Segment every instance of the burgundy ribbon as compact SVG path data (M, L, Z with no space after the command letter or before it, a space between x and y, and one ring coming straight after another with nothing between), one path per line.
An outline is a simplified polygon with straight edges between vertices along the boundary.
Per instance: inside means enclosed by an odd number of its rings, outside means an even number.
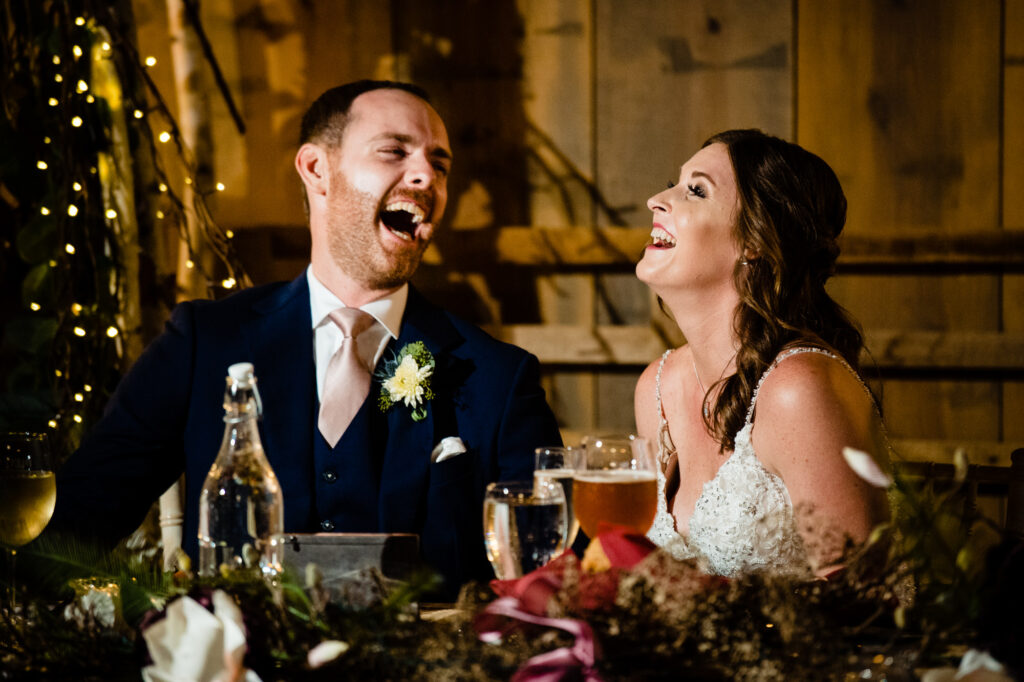
M515 597L500 597L486 607L477 621L480 640L490 643L500 641L509 628L501 627L500 618L490 617L506 617L541 626L557 628L572 634L575 638L574 646L561 648L533 657L522 665L512 678L512 682L557 682L567 676L579 672L585 682L603 682L595 668L596 646L590 626L583 621L563 618L551 618L534 614L522 609L520 600Z

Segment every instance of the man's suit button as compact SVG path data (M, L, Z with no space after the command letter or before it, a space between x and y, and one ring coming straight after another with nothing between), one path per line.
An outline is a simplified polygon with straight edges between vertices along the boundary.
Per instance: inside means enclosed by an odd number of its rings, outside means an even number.
M338 477L335 471L331 470L327 470L322 473L322 479L328 483L332 483L336 481Z
M326 519L321 522L321 528L325 531L331 531L336 527L333 521L329 519Z

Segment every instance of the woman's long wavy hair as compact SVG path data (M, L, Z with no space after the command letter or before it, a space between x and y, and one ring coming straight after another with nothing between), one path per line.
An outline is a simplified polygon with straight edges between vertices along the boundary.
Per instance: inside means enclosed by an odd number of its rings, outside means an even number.
M756 130L732 130L713 135L703 146L721 142L727 147L737 183L739 207L733 235L745 259L734 268L734 283L740 299L732 322L740 346L735 361L736 373L720 381L721 393L704 422L724 451L735 449L734 436L743 427L747 410L760 377L782 350L791 345L814 345L834 351L857 370L864 339L850 315L827 294L824 284L834 272L839 250L837 240L845 224L847 201L835 173L822 159L799 146ZM714 386L703 399L708 401Z

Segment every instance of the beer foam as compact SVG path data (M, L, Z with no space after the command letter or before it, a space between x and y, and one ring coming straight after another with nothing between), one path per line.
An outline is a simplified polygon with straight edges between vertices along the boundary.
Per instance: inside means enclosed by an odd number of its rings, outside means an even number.
M652 471L642 471L625 469L611 470L600 470L578 471L574 477L575 480L593 483L627 483L652 481L656 480L656 474Z

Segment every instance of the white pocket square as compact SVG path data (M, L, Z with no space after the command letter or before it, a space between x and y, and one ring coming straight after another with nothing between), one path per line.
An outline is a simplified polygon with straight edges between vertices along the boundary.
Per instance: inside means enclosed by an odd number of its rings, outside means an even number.
M431 454L431 462L441 462L466 452L466 448L460 437L445 437L436 445Z

